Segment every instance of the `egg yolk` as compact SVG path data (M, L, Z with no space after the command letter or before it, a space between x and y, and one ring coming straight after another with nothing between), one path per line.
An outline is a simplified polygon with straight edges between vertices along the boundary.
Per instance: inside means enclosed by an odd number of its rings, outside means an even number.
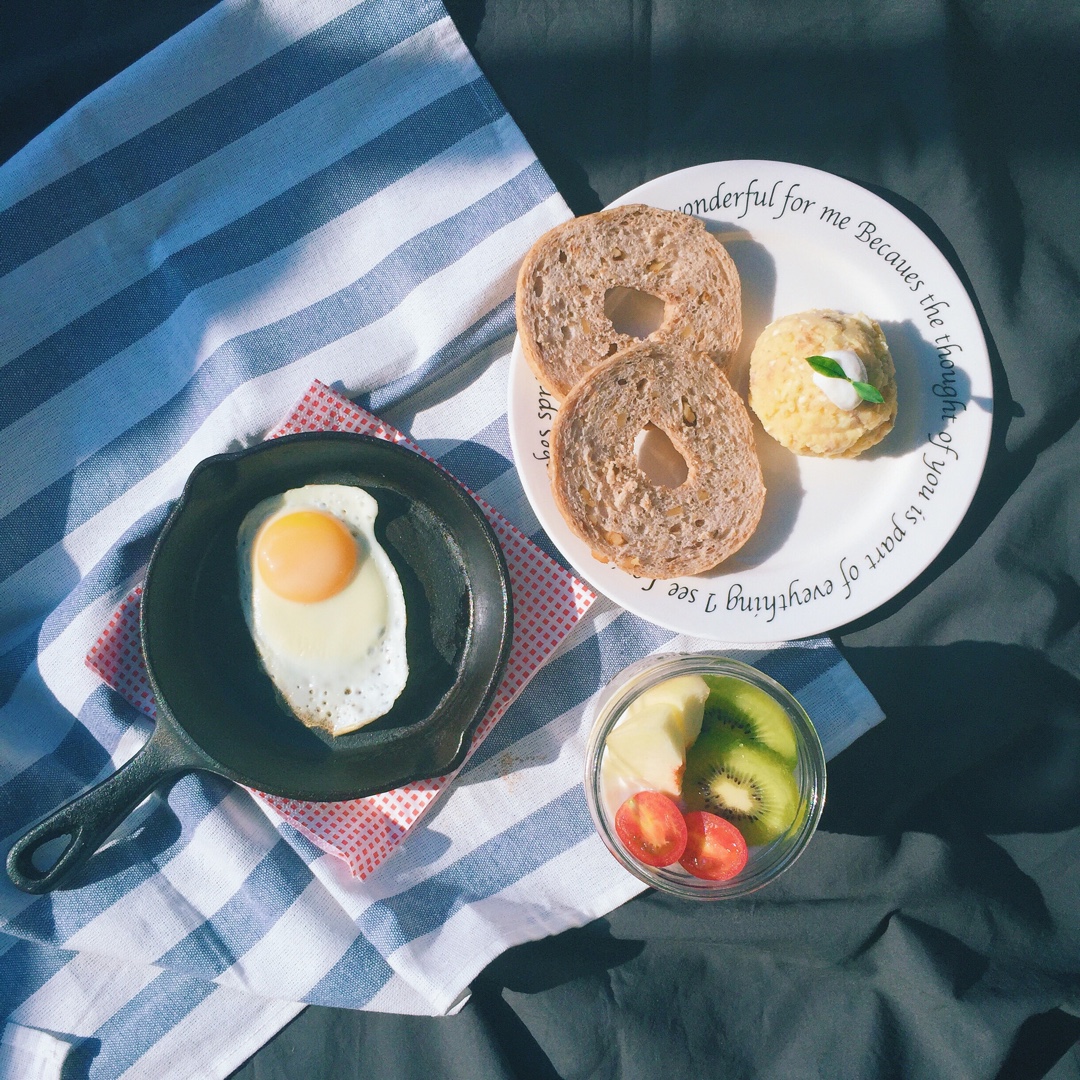
M355 572L358 555L356 542L348 528L336 517L320 511L302 510L280 516L265 525L255 541L255 557L260 575L269 589L285 599L301 603L312 603L331 598L346 586Z

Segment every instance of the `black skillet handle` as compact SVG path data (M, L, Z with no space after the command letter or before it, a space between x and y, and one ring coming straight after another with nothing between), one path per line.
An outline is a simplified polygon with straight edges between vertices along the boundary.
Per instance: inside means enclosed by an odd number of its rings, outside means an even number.
M34 894L44 893L56 888L83 866L126 817L160 784L201 764L165 725L159 722L147 743L114 774L62 806L16 841L8 853L6 868L11 881L21 890ZM43 845L63 837L69 837L67 844L48 870L42 871L34 865L33 856Z

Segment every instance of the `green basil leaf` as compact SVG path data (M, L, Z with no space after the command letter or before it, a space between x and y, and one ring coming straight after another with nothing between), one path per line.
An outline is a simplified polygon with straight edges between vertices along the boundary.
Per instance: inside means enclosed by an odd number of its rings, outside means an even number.
M824 356L816 355L807 358L807 361L813 369L824 376L832 378L849 379L841 365L835 360Z
M884 399L880 392L872 385L861 381L852 381L852 385L861 398L866 401L879 404L883 403Z

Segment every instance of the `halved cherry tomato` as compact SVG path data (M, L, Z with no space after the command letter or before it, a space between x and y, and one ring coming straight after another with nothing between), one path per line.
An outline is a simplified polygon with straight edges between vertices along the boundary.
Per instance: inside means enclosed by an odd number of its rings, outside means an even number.
M683 868L696 877L718 881L727 880L737 875L747 865L748 851L746 841L736 826L722 817L703 811L693 811L685 815L687 838L685 849L679 861Z
M677 862L683 853L687 839L687 825L680 810L671 798L659 791L642 791L628 798L619 808L615 817L615 827L618 836L630 854L644 864L656 867L666 866Z

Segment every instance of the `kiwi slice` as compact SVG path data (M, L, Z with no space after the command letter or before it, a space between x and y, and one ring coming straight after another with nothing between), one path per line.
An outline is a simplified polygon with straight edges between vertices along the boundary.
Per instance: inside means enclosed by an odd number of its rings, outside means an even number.
M691 803L690 793L701 789L714 770L716 762L731 749L751 741L744 729L720 723L704 726L696 742L687 749L680 793L691 810L706 809L700 802Z
M792 770L797 762L797 743L793 726L786 710L767 692L748 682L732 676L704 675L710 691L706 704L705 723L717 726L725 724L744 732L749 740L760 743L775 752Z
M690 810L704 810L726 818L738 827L749 845L765 845L787 833L795 824L800 811L800 793L792 772L780 756L766 747L744 739L732 729L716 728L703 734L689 751L682 786L682 797Z

